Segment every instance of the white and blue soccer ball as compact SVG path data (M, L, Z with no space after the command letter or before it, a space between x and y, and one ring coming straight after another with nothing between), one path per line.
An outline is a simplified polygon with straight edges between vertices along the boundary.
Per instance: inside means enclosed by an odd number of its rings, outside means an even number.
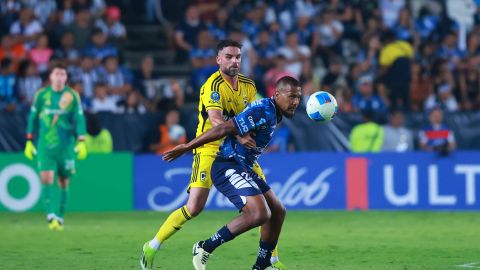
M323 91L318 91L311 95L308 100L306 106L306 111L310 119L319 122L326 122L331 120L338 111L338 107L337 102L334 96L327 92Z

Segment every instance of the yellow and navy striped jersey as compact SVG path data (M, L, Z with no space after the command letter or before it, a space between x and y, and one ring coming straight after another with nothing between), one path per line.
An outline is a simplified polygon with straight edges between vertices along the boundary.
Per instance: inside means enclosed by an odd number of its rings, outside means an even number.
M208 118L207 110L222 110L223 120L227 120L243 111L247 106L247 105L255 100L256 92L254 81L241 74L237 76L238 83L236 89L233 88L228 81L224 80L220 71L217 71L209 77L200 90L200 97L198 109L198 119L199 121L196 134L197 137L206 131L212 128L211 122ZM223 139L221 139L216 141L206 144L193 151L196 153L217 154L220 144Z

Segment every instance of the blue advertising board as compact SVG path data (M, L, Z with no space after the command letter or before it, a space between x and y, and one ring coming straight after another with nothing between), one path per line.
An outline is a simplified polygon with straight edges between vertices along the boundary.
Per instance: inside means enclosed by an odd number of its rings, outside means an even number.
M480 176L480 155L476 152L457 152L448 157L441 157L431 153L381 154L359 155L340 153L284 153L263 155L259 161L270 185L287 209L348 209L435 210L449 209L468 210L480 210L478 180ZM187 155L171 163L163 162L159 156L149 155L139 155L134 157L134 190L134 209L170 211L182 206L188 197L186 190L190 178L192 155ZM233 205L221 194L213 188L206 205L207 209L233 209Z

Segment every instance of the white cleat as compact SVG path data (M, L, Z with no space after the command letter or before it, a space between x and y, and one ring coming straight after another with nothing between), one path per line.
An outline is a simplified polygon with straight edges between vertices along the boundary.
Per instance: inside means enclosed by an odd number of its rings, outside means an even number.
M192 255L193 253L193 260L192 260L195 270L204 270L206 269L206 265L210 255L210 253L204 250L199 244L201 242L198 242L193 245Z

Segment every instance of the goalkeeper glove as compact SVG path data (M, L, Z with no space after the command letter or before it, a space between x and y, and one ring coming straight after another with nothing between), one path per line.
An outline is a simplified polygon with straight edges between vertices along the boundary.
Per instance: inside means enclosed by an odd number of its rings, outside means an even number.
M86 159L87 155L87 149L86 145L84 141L80 141L76 144L75 151L76 153L77 151L77 158L78 160L82 160Z
M27 139L25 147L24 152L25 157L30 160L33 160L34 156L37 152L35 147L32 141Z

